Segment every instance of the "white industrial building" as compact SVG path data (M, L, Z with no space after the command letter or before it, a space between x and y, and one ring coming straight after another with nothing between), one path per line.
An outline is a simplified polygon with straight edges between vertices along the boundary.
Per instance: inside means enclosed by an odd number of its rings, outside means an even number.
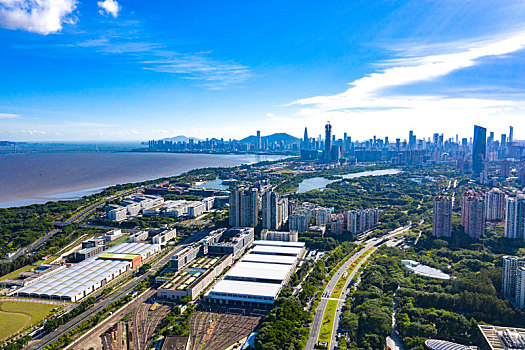
M305 252L305 244L301 242L288 242L259 240L253 242L254 246L245 256L226 273L223 279L218 282L205 296L205 300L221 304L244 305L262 307L273 304L282 288L287 284L299 260Z
M109 220L120 221L124 220L128 218L134 217L152 208L162 205L164 201L163 197L159 196L149 195L135 195L124 198L118 205L108 205L106 208L106 215Z
M121 275L132 269L132 261L128 260L108 259L97 259L99 255L73 265L41 280L29 286L22 288L17 292L18 296L37 298L43 298L73 302L77 302L105 285ZM110 248L102 254L113 253L141 255L142 262L160 250L160 246L151 244L137 243L123 243Z

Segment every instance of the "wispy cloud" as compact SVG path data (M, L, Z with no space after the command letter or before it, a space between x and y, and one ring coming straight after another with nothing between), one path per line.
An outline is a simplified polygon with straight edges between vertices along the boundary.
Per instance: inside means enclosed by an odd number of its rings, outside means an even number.
M104 35L96 39L90 39L72 44L70 46L90 48L105 54L127 54L127 58L138 63L143 69L161 73L176 74L188 79L199 81L201 85L213 90L223 89L229 86L241 83L254 76L249 67L238 63L233 60L217 60L212 57L213 52L209 51L204 52L184 53L170 50L163 44L156 42L149 41L148 38L133 34L127 36L114 33Z
M22 117L18 114L6 113L0 113L0 119L16 119Z
M476 46L470 47L454 53L397 59L390 61L393 66L351 82L351 87L342 93L330 96L317 96L298 100L292 103L299 105L313 105L316 109L329 110L336 110L358 108L411 108L421 100L436 99L436 97L407 96L399 97L382 95L382 90L389 88L407 85L436 79L447 75L455 71L476 65L481 58L492 56L502 56L525 48L525 30L507 37L480 43Z
M233 84L240 83L253 76L248 67L237 63L233 61L218 61L208 57L208 53L198 53L188 54L168 53L172 57L155 60L143 61L144 69L158 72L183 75L188 79L192 79L202 81L204 85L212 89L221 89ZM162 55L167 52L161 52Z
M74 18L70 16L76 8L77 0L0 0L0 26L9 29L19 29L44 35L58 32L61 30L64 23L74 23Z

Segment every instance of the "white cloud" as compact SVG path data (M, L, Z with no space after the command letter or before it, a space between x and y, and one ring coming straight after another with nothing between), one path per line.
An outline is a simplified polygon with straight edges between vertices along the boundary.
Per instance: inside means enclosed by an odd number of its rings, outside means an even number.
M5 113L0 113L0 119L11 119L20 118L20 116L19 114Z
M120 6L116 0L105 0L103 1L98 1L98 6L102 9L98 12L101 14L105 14L103 13L109 14L115 18L117 18L118 14L120 10Z
M52 33L59 32L62 28L63 23L72 23L75 21L69 16L76 8L77 0L0 0L0 26L9 29L19 29L35 33L46 35Z
M205 53L181 54L161 51L159 54L169 56L169 58L165 58L141 62L145 65L144 69L164 73L179 74L184 76L188 79L198 80L203 81L203 85L214 90L221 89L234 84L242 82L253 76L248 67L232 61L217 61L211 58Z
M277 116L273 113L267 113L266 116L270 118L273 118Z
M502 56L525 49L525 30L496 39L484 40L459 48L455 52L397 59L385 62L389 65L382 70L363 77L350 83L351 87L342 93L326 96L316 96L295 101L287 106L298 105L302 107L288 121L297 125L311 123L322 129L322 124L328 120L337 123L343 128L351 128L354 132L361 128L361 135L371 133L371 126L387 131L402 134L410 127L430 133L434 130L444 130L455 134L461 130L470 130L474 122L492 125L495 129L499 129L498 123L504 120L510 123L518 123L525 109L525 100L511 95L489 99L482 95L475 96L470 86L461 97L461 86L457 86L454 97L450 96L444 91L432 91L428 88L420 94L396 94L392 88L438 79L458 70L480 64L482 58Z

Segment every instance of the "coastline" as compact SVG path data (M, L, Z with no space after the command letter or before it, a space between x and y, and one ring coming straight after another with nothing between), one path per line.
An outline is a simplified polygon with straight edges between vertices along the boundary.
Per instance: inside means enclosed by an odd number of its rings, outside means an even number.
M0 188L0 208L18 207L34 204L43 204L51 201L70 200L78 199L84 196L100 192L105 188L124 183L138 183L160 178L179 175L195 169L211 167L229 167L288 158L287 156L251 154L247 155L191 154L116 152L55 152L53 153L36 153L20 154L10 157L0 157L0 177L6 185Z

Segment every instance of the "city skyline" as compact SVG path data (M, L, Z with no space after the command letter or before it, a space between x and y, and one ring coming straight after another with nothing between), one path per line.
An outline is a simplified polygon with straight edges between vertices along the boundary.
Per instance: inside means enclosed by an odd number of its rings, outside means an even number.
M0 39L3 50L0 67L0 139L14 141L112 141L160 139L182 134L193 137L241 138L260 130L263 135L284 131L300 138L306 126L321 133L326 121L357 139L386 136L405 139L406 129L427 137L436 132L464 137L471 134L471 124L478 124L498 134L507 133L509 125L517 126L515 139L525 139L525 128L519 128L525 105L522 86L525 4L516 1L432 2L325 4L258 2L239 4L230 2L197 4L188 3L148 4L110 0L90 3L74 0L32 2L20 1L0 1Z

